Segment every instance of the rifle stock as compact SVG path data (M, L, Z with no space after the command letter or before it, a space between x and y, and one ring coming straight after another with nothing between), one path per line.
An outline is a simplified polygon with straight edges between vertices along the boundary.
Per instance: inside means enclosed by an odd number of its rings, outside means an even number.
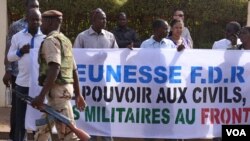
M90 139L90 135L84 131L78 128L71 123L71 124L67 126L73 131L71 132L74 132L78 138L82 141L88 141Z
M63 123L68 126L71 130L71 131L75 133L78 138L82 141L88 141L90 139L90 135L86 132L78 128L73 124L71 122L66 116L58 112L48 105L47 104L43 104L43 109L42 111L50 115L56 119L57 120ZM24 101L28 104L31 104L34 98L31 97L27 95L25 95L13 89L14 93L15 91L16 96L20 98L20 99Z

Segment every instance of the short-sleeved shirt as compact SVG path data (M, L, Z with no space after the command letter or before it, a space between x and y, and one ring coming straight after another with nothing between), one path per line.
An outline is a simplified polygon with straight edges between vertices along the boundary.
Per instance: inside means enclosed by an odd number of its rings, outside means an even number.
M80 33L77 37L74 43L74 48L118 48L118 46L115 38L113 34L113 33L110 32L103 29L102 29L100 34L99 34L92 29L92 27L90 27L90 28Z
M231 41L225 38L218 41L215 41L212 47L212 49L225 49L232 48L232 46ZM240 39L237 39L237 45L240 45L241 43Z
M140 40L138 34L132 29L128 27L120 28L122 27L116 27L112 32L114 35L116 39L117 43L120 49L121 48L125 48L133 42L134 47L139 47L140 45Z
M152 35L150 38L142 42L141 46L139 47L142 48L176 48L175 45L171 40L164 38L159 42L158 42L152 38L154 37Z

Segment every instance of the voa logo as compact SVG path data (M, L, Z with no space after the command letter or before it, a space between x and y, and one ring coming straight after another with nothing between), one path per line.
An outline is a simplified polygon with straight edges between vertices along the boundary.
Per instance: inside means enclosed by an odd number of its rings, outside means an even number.
M226 129L227 136L246 136L246 133L244 129Z

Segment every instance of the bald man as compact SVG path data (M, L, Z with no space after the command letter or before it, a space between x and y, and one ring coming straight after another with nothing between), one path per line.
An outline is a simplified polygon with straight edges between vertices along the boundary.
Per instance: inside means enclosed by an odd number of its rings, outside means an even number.
M22 30L13 36L11 41L11 45L8 53L7 56L9 62L13 62L18 61L18 68L19 72L15 81L16 85L15 90L24 94L24 95L28 95L29 90L30 68L30 59L33 57L30 57L29 51L34 48L39 48L45 36L40 30L41 20L41 14L38 8L33 8L28 11L27 19L28 27L23 30ZM18 141L22 141L24 140L25 132L25 116L27 104L17 97L15 101L16 106L15 119L16 124L15 127L15 132L14 139L12 140Z
M106 30L105 31L107 21L106 20L106 15L104 11L102 9L98 8L91 12L91 18L90 20L92 24L89 29L86 30L80 33L77 37L74 43L74 48L100 48L98 49L107 48L118 48L118 46L114 35L110 32Z
M106 30L105 31L106 25L106 15L104 11L100 8L97 8L91 12L91 16L90 19L92 26L91 24L90 28L84 31L79 34L78 35L74 43L74 48L95 48L99 49L108 48L118 48L118 46L114 35L110 32ZM102 137L102 141L113 141L112 137ZM97 141L97 136L91 136L91 137L90 141Z

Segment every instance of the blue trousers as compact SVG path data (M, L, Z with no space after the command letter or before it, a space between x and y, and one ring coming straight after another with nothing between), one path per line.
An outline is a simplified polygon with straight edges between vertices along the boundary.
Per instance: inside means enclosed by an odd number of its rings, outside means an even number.
M15 132L14 134L15 126L15 121L16 105L16 96L13 90L12 93L12 99L11 104L10 119L10 129L9 138L13 140L14 140L14 138ZM16 85L15 83L16 77L17 76L12 75L11 83L12 85L12 89L14 89Z
M16 105L15 122L16 120L15 130L14 141L24 141L25 136L26 132L25 127L25 117L27 105L27 103L23 101L19 98L18 97L17 95L16 98ZM25 95L28 95L29 89L28 87L24 87L17 85L16 84L15 90Z

